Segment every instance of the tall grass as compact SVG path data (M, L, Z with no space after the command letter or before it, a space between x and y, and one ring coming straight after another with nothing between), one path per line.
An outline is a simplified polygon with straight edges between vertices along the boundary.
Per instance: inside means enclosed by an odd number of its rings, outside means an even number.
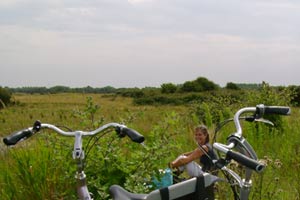
M103 150L103 142L94 148L96 156L88 157L93 161L88 161L87 173L89 173L91 189L96 193L107 192L107 186L100 179L108 181L107 174L114 172L100 166L103 159L123 178L134 171L134 166L139 166L145 170L166 167L168 161L172 160L178 154L195 148L192 127L201 121L191 113L190 108L182 106L133 106L130 98L84 94L60 94L56 95L14 95L15 99L18 103L14 106L0 110L0 136L4 136L18 130L31 126L37 118L43 122L64 125L76 130L85 128L92 129L83 124L78 114L86 110L87 97L92 96L94 104L99 105L100 112L95 112L93 118L104 123L113 121L126 124L142 133L146 136L146 143L149 149L136 149L122 142L124 148L118 147L114 142L111 148L105 150L114 151L115 158L109 159L97 154L97 150ZM72 160L73 139L67 138L60 138L52 132L44 132L40 135L36 135L12 148L6 148L1 142L0 167L0 199L76 199L76 195L74 179L75 165ZM279 131L263 125L243 124L244 130L244 135L257 152L259 158L263 158L269 163L263 174L254 174L254 186L251 199L299 199L300 185L300 168L298 155L300 150L300 115L299 108L293 108L292 116L284 117L284 128ZM128 189L140 191L142 187L132 184L144 181L150 175L141 171L131 177L122 179L115 179L116 183L121 180ZM219 142L225 142L227 136L234 131L234 126L228 124L218 137ZM220 198L227 199L231 197L227 184L220 184ZM212 119L209 102L202 116L208 121ZM226 117L234 112L227 109L225 113L218 113L220 119ZM213 132L214 125L212 121L209 132ZM147 160L143 163L138 161L142 157ZM130 151L138 153L131 155L126 154ZM124 155L117 159L116 155L120 154ZM97 162L97 167L90 163ZM118 161L128 163L121 165ZM103 199L108 197L104 195Z
M11 148L4 147L3 143L0 144L1 152L1 157L0 170L5 173L0 173L1 194L0 192L1 199L74 199L76 194L74 182L75 165L72 159L73 138L62 139L52 132L44 131L25 141L18 143L15 147ZM84 116L88 111L87 98L92 97L95 105L97 104L101 111L93 114L93 119L101 119L102 124L113 121L127 124L143 133L150 132L156 122L166 111L156 107L136 107L132 105L130 99L126 98L116 98L111 96L72 94L61 94L59 95L18 95L14 97L18 103L14 106L0 111L0 134L2 137L18 130L31 126L36 119L40 119L44 123L51 123L61 125L65 125L75 130L88 130L95 128L83 122L79 115ZM106 150L106 141L95 147L95 154L89 157L89 166L86 170L89 175L89 184L92 191L101 199L107 198L103 191L107 193L107 189L109 185L104 181L109 177L108 173L118 172L117 176L121 175L122 171L106 170L112 168L118 169L113 158L109 163L113 166L103 168L102 161L108 161L106 156L102 156L96 150L120 152L120 148L112 147ZM164 108L168 110L182 110L182 107L171 107L165 106ZM128 187L133 184L127 183ZM161 133L162 138L163 137L165 133ZM149 117L146 113L151 113ZM109 179L114 179L112 175ZM112 152L112 156L116 156Z
M2 174L0 177L2 187L1 188L1 199L62 199L66 198L68 199L74 197L72 194L74 190L74 184L71 182L72 178L64 173L69 170L67 162L63 166L51 148L45 148L44 143L36 142L30 146L26 145L22 145L17 148L10 148L4 149L2 157L5 164L1 163L0 168ZM64 182L64 184L60 183Z

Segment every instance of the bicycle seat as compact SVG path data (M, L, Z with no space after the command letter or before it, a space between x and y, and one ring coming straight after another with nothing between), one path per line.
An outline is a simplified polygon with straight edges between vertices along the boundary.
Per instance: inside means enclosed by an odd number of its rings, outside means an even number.
M118 185L112 185L109 190L110 190L111 196L112 194L113 199L118 200L142 200L147 199L148 194L137 194L131 193L126 190L120 186Z

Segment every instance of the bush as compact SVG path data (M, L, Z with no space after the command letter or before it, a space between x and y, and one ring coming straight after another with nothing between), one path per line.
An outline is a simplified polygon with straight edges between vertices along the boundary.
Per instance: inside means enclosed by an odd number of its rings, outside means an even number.
M119 89L117 92L117 94L122 96L125 97L129 97L136 98L143 97L144 95L144 93L141 89L137 88L130 88L126 89L122 88L124 89Z
M108 191L110 186L114 184L120 185L130 191L137 193L148 193L151 189L149 186L152 175L158 172L160 168L167 168L171 153L178 149L179 145L176 138L181 138L183 132L187 132L185 128L180 125L181 117L174 112L169 114L165 114L159 124L155 126L153 130L147 135L147 146L141 146L125 138L121 142L120 138L113 134L108 135L104 134L93 137L85 143L85 155L87 160L86 165L91 164L84 170L88 178L90 192L94 194L94 199L109 199ZM83 124L88 125L83 129L93 129L101 124L94 124L93 116L99 111L100 107L95 104L91 98L87 98L87 103L86 108L82 111L76 111L76 116L79 117ZM85 123L89 121L90 119L90 123Z
M193 81L187 81L182 85L181 90L183 92L199 92L208 91L217 90L219 87L215 83L211 81L206 78L202 77L200 77Z
M0 108L4 108L5 106L11 102L11 95L10 91L4 88L0 87Z
M161 92L164 93L168 94L169 93L175 93L177 90L177 86L175 84L169 83L165 83L161 85Z
M213 96L211 96L209 102L208 100L204 101L196 101L192 104L190 106L190 115L194 116L200 124L203 123L210 127L214 124L216 124L219 122L232 116L233 105L231 104L232 100L230 98L226 97L218 96L219 97Z
M240 88L234 83L231 82L227 83L225 88L228 89L235 90L239 90Z
M256 91L249 92L248 97L248 102L247 106L255 106L259 104L263 104L269 106L290 106L291 102L295 95L291 89L287 88L278 88L272 87L267 83L263 82L260 89ZM280 130L284 127L282 117L279 115L265 115L264 117L274 123L276 129Z
M296 106L300 106L300 86L293 86L295 85L287 87L293 92L294 92L294 96L292 100L291 101L292 105Z
M188 93L184 94L179 94L181 95L175 94L167 94L169 95L160 94L146 95L140 98L136 98L133 100L134 104L139 105L182 105L189 104L195 101L204 101L206 98L203 94L199 93Z

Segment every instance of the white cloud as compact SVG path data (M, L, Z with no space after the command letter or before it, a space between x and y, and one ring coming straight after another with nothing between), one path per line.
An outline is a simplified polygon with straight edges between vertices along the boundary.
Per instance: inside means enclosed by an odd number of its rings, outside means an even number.
M260 70L270 67L293 71L297 75L295 66L299 66L300 22L299 2L295 1L243 1L229 0L225 2L214 0L130 0L126 1L122 0L85 1L77 0L0 0L0 67L5 67L7 74L0 73L0 79L8 84L12 83L15 69L25 67L30 71L46 71L54 76L53 71L61 69L65 73L66 71L79 80L81 75L87 74L91 76L98 73L105 74L109 77L116 72L120 73L117 81L123 84L133 79L142 87L143 81L166 82L166 81L179 83L203 75L217 82L236 81L241 82L245 79L260 79L264 75L249 76ZM177 73L169 74L175 67ZM53 85L58 79L53 80Z
M1 0L0 3L0 8L3 7L11 7L21 3L23 3L26 1L24 0Z
M127 1L131 4L135 4L149 2L154 0L129 0Z

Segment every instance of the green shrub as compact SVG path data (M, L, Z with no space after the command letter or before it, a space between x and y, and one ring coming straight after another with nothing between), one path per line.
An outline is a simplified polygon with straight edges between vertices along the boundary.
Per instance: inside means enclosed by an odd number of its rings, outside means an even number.
M5 107L5 106L11 102L11 94L9 90L5 88L0 87L0 109Z
M164 93L168 94L171 93L175 93L177 90L178 89L176 85L172 83L165 83L161 85L161 92Z
M227 89L236 90L240 90L240 89L237 84L230 82L227 83L225 88Z
M182 86L180 89L182 92L198 92L209 91L216 90L220 87L213 82L204 77L200 77L195 80L191 81L186 81Z

